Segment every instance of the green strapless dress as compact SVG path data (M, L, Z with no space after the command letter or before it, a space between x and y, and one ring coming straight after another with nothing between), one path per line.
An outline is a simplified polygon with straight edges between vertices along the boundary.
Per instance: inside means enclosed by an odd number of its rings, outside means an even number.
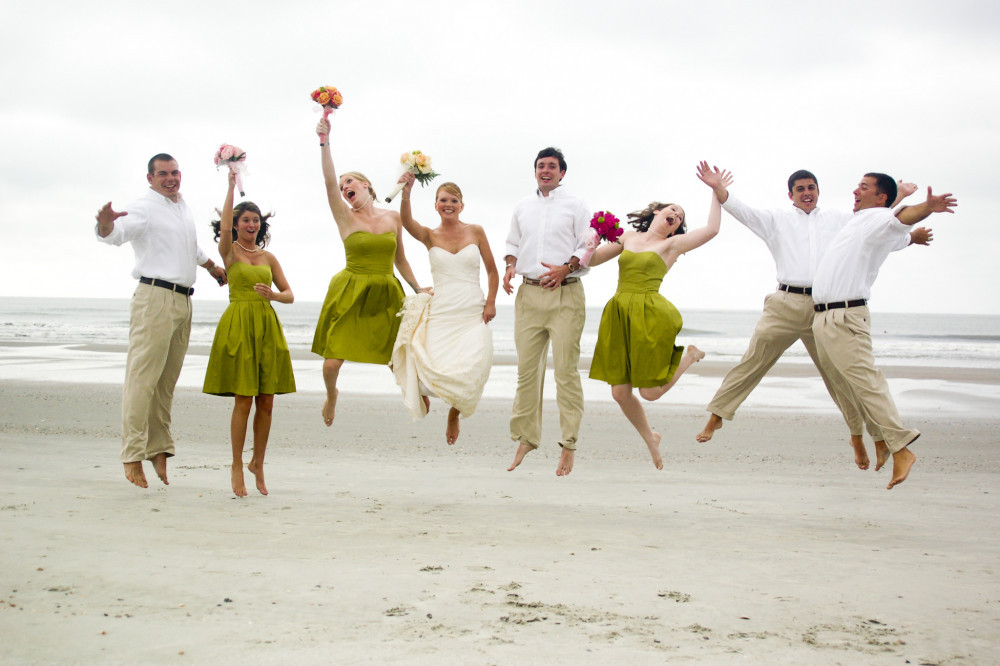
M630 384L637 388L649 388L662 385L670 381L679 365L685 347L675 345L675 340L684 322L675 306L657 292L667 271L662 258L655 252L634 253L624 249L619 259L619 280L616 293L607 304L602 314L597 341L589 376L613 385Z
M397 240L395 232L380 234L358 231L345 238L346 267L331 279L316 329L311 351L325 358L377 364L389 364L400 322L399 314L403 301L403 289L392 272Z
M217 395L230 396L237 395L250 396L291 393L296 390L288 346L280 323L271 303L256 293L252 286L257 283L272 284L271 267L235 262L228 271L230 304L223 314L217 327L202 392Z

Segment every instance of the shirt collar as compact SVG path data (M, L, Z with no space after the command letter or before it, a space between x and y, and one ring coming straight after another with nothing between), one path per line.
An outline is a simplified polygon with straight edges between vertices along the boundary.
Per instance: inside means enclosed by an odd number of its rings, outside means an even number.
M178 193L178 199L176 202L154 190L151 186L148 192L147 197L169 205L176 205L184 202L183 194Z
M559 185L553 190L549 193L548 197L542 195L539 189L536 187L536 196L538 199L557 198L561 198L563 194L561 193L565 192L565 186Z

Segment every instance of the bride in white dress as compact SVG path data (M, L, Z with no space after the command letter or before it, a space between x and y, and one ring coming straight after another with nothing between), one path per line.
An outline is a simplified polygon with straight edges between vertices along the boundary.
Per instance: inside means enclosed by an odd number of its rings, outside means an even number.
M421 225L411 217L410 198L414 177L407 172L401 199L400 214L405 230L428 248L434 289L433 296L422 292L404 300L403 317L392 354L392 366L397 384L401 387L404 403L414 418L423 418L429 407L429 396L436 396L450 405L446 433L447 444L454 444L459 434L459 417L468 417L475 411L491 369L493 353L492 334L487 325L496 315L495 300L499 285L499 274L483 227L461 222L459 216L464 207L461 190L453 183L445 183L438 187L434 206L441 219L440 225L433 229ZM488 279L488 294L484 297L480 284L480 261L485 268Z

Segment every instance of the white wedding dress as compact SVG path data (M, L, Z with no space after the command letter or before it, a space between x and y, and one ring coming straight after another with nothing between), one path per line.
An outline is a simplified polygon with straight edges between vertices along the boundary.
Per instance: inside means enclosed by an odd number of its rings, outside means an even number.
M483 320L485 298L479 283L481 256L476 244L470 244L453 254L439 247L432 247L429 252L434 290L433 296L423 293L409 296L404 300L401 323L392 354L393 373L402 391L404 403L414 419L422 418L427 412L420 395L435 396L459 410L463 418L473 414L480 399L491 368L493 356L492 333Z

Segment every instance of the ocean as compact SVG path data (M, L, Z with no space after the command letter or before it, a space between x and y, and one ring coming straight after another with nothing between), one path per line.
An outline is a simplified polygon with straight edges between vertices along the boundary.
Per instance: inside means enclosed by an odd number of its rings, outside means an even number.
M128 334L129 302L125 299L10 298L0 300L0 379L113 383L122 381ZM873 316L873 341L878 365L1000 370L1000 315L943 315L880 313L875 309ZM707 361L735 364L746 349L760 311L684 310L684 326L677 344L695 344L707 353ZM293 353L298 390L323 390L319 359L309 353L320 302L297 302L289 306L274 304ZM220 301L200 301L195 297L190 353L179 385L200 386L215 327L227 303ZM512 305L503 304L491 325L497 361L485 396L509 398L516 384ZM817 375L800 378L766 378L750 400L763 406L787 401L786 390L808 408L832 408ZM342 373L342 391L391 394L397 391L391 374L382 367L348 363ZM686 378L669 394L671 402L705 405L722 380L713 376ZM589 307L582 342L582 360L590 361L596 341L602 307ZM604 383L584 380L587 399L610 400L610 392ZM785 353L782 363L810 365L804 346L797 343ZM554 398L554 384L549 376L547 398Z

